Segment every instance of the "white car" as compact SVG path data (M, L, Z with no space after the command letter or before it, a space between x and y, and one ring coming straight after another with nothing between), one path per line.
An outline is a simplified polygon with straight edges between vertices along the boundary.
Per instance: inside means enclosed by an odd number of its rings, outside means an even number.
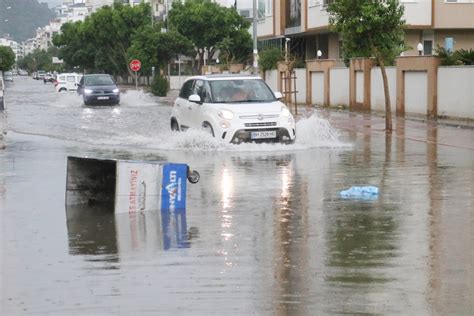
M70 91L76 91L79 83L82 77L82 74L72 73L61 73L56 76L56 80L53 82L55 86L55 88L57 92Z
M171 129L175 131L185 130L189 128L202 129L207 131L213 136L226 142L236 143L247 142L277 142L290 143L294 142L296 135L294 118L286 105L279 101L282 97L281 93L272 91L261 77L245 75L208 75L188 78L182 86L179 96L175 101L170 119Z

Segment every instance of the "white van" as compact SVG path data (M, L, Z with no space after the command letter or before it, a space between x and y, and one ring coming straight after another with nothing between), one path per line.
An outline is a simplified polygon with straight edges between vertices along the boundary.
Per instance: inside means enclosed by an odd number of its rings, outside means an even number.
M70 91L75 91L77 90L77 86L82 77L82 74L72 73L60 73L62 74L57 74L56 79L54 82L55 87L57 92Z

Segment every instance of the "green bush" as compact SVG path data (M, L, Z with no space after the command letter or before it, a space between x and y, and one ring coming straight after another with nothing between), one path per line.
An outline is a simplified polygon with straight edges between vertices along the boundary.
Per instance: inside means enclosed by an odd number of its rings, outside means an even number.
M283 60L284 60L284 55L282 50L277 48L270 48L262 51L259 55L259 64L260 68L264 71L274 69L278 68L277 67L277 62Z
M461 61L464 65L474 65L474 50L472 49L467 50L465 49L460 49L458 50L457 50L453 53L457 59Z
M154 78L154 79L151 86L151 91L154 95L161 96L165 96L167 95L168 87L168 83L165 77L164 77L160 75L156 75Z

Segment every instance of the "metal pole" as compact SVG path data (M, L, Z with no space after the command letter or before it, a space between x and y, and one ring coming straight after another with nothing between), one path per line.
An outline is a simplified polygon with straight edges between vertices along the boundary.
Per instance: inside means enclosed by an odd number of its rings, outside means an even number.
M137 71L135 71L135 76L136 90L138 90L138 80Z
M257 11L257 0L253 0L253 63L254 73L258 73L258 57L257 38Z
M181 60L182 59L178 58L178 87L181 87L181 82L180 84L181 80Z

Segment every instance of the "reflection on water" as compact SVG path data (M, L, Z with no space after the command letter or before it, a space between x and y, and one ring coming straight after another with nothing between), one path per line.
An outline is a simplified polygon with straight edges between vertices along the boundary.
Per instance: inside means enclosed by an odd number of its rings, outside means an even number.
M175 248L189 248L191 244L191 239L198 235L197 227L191 227L188 232L186 217L186 209L172 211L152 212L142 212L127 214L113 214L113 206L109 207L100 205L67 205L66 210L70 254L75 255L98 256L102 258L96 259L110 262L115 261L123 261L132 256L151 254L161 250L167 250Z
M190 248L190 236L188 236L186 217L186 209L178 209L176 210L162 210L162 221L163 241L163 245L165 251L171 248Z
M113 215L113 207L109 208L105 206L69 205L66 210L67 220L67 227L69 239L69 253L75 255L113 255L117 254L118 247L117 242L117 236L115 218Z

